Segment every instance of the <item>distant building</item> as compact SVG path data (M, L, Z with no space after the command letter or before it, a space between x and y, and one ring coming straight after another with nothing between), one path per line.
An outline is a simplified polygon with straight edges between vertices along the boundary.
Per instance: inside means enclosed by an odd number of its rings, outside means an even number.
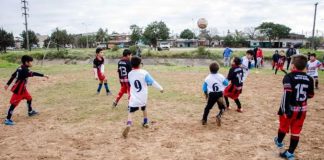
M15 49L21 49L22 48L23 40L21 37L14 37L15 45Z
M271 46L275 48L284 48L288 47L292 44L295 45L297 44L306 45L308 42L305 36L306 35L303 35L291 33L287 38L283 38L279 40L272 40L271 43L268 39L262 40L248 40L250 45L250 47L257 47L259 46L263 48L270 48Z
M37 47L40 48L47 47L45 46L44 45L45 40L49 38L49 36L47 35L41 35L37 33L36 36L38 40Z
M131 40L130 36L132 35L124 33L120 34L118 33L114 33L110 35L109 34L108 48L113 48L115 46L119 46L120 48L129 47L131 44Z

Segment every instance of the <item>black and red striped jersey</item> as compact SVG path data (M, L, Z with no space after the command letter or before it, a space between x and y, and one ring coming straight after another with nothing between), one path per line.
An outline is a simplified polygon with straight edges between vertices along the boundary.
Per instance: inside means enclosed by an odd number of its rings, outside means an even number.
M234 86L239 87L243 86L243 74L244 76L243 68L239 66L234 65L230 68L227 78L230 82L231 80L231 84L236 85Z
M279 114L286 113L287 113L287 110L290 110L297 107L302 108L306 106L307 106L307 102L308 98L312 98L314 95L314 79L305 73L300 71L292 71L292 72L286 75L283 79L284 94L283 95L280 108L279 110ZM303 111L306 111L306 108L304 108Z
M118 64L118 68L117 73L118 71L120 81L123 82L128 82L128 74L132 69L131 63L129 59L127 58L123 58L119 60Z
M23 94L26 90L26 86L28 79L28 77L38 76L43 77L44 75L39 73L30 71L28 67L24 65L21 65L12 75L8 82L7 83L8 86L12 83L15 78L16 80L16 81L11 90L13 93L18 94Z

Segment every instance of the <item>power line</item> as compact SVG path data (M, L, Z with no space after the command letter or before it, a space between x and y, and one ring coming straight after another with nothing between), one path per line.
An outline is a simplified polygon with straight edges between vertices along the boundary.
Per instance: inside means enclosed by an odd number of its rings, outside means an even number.
M29 13L28 15L27 10L29 10L27 6L28 4L29 3L25 0L21 0L21 3L23 3L23 7L21 8L25 11L21 14L25 17L25 24L24 22L26 33L26 39L27 43L26 45L26 49L30 51L31 49L29 45L29 40L28 27L27 16L29 16Z

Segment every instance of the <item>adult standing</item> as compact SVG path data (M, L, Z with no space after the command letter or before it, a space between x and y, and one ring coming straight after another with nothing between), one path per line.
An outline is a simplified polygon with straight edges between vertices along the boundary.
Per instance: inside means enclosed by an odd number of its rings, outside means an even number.
M136 46L136 56L141 57L142 57L141 54L141 50L139 46L137 44Z
M256 56L257 61L256 66L256 68L260 68L259 67L261 68L263 63L262 64L263 58L263 52L261 48L258 48Z
M290 46L289 50L288 48L286 52L287 64L287 70L289 70L290 62L291 62L291 58L293 55L297 55L295 54L297 53L295 47L294 49L294 45L290 45Z
M259 49L259 47L255 47L253 50L253 55L254 63L256 66L257 62L257 52Z
M231 55L233 51L228 47L226 47L223 53L224 62L224 66L230 66L230 61Z

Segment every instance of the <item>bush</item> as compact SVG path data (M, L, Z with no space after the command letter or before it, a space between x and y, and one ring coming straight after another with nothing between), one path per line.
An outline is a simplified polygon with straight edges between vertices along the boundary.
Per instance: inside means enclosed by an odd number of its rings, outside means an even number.
M137 50L135 45L133 45L129 47L130 52L131 50L132 55L136 55L136 50Z
M119 48L116 44L112 49L112 51L118 51L119 49Z

